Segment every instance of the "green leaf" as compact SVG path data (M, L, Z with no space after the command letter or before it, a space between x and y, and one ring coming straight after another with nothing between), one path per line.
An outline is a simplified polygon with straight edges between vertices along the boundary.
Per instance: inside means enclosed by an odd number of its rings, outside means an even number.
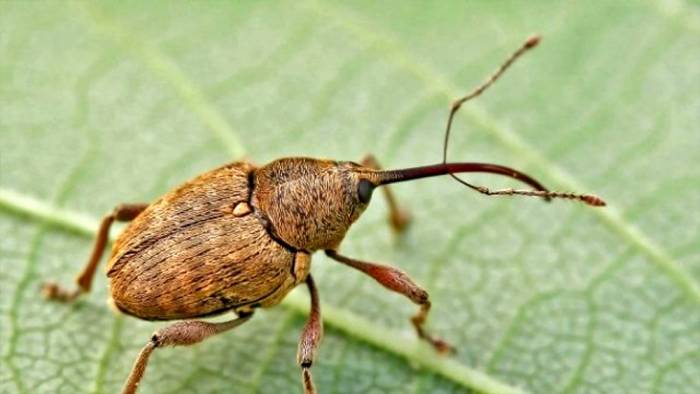
M320 392L700 392L700 232L697 210L700 194L696 155L700 150L700 67L700 10L685 2L506 2L415 4L370 2L347 4L305 1L297 5L262 3L88 3L6 2L0 5L0 268L0 392L118 393L137 352L155 329L164 325L117 316L105 305L107 281L99 274L92 293L70 306L44 302L37 291L46 278L69 284L87 258L98 219L118 203L148 201L200 172L243 156L257 163L298 154L356 161L371 150L387 168L438 162L449 102L478 83L532 32L540 32L545 40L476 103L469 103L457 118L449 156L454 160L498 162L528 171L554 189L599 193L611 206L597 210L561 200L547 205L529 198L488 198L469 191L446 177L395 186L398 199L413 213L414 224L401 240L393 236L385 222L386 206L379 197L349 233L341 249L345 255L400 266L429 291L433 305L428 326L459 349L453 358L439 357L415 338L408 320L416 306L365 277L318 254L312 268L320 288L326 332L313 372ZM139 392L301 392L300 374L295 362L296 344L309 301L300 287L278 307L260 313L242 327L191 348L163 349L155 353ZM508 181L480 175L473 180L494 187L512 185Z

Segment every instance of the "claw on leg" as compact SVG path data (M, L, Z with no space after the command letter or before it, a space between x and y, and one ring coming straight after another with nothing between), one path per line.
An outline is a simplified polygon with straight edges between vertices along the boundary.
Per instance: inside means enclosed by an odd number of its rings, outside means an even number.
M426 341L433 346L436 351L441 354L455 354L457 349L442 339L438 337L428 334L425 330L423 326L427 318L431 305L430 301L427 300L427 292L426 294L426 299L424 303L420 304L420 309L417 314L412 317L411 321L417 333L418 337Z

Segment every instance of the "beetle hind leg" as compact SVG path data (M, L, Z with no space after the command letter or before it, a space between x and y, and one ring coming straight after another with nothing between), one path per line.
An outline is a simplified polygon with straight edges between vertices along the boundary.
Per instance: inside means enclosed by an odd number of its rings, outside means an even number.
M411 220L411 215L407 210L399 206L393 193L389 186L383 186L382 189L389 208L389 224L396 233L403 233L407 228ZM381 170L381 167L374 155L368 154L361 160L360 165L377 170Z
M186 346L195 344L201 342L209 337L235 328L252 318L253 312L238 312L238 318L220 323L213 323L195 320L178 322L159 330L154 333L148 343L143 347L136 360L128 377L123 389L122 394L134 394L145 372L150 356L155 349L163 347L174 346Z
M298 347L297 358L297 362L302 369L302 383L305 394L315 394L316 392L312 377L310 370L314 360L316 350L323 336L323 327L320 312L320 306L318 293L312 277L309 274L306 278L306 282L311 298L311 308L309 317L302 331Z
M45 282L42 286L42 293L46 299L64 302L69 302L74 301L80 294L89 292L96 269L102 255L107 244L110 227L114 221L120 221L124 222L134 220L148 205L143 203L136 203L134 204L123 204L119 205L109 214L102 219L95 241L92 253L88 261L83 269L76 279L77 288L70 290L63 287L54 282L50 281Z

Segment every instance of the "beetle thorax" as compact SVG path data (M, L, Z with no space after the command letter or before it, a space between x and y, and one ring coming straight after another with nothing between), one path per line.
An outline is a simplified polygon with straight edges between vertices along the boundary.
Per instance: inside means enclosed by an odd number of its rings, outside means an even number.
M310 251L336 248L351 225L359 216L367 205L359 202L356 196L357 182L356 175L341 163L305 158L290 158L275 161L255 171L252 203L273 236L295 248Z

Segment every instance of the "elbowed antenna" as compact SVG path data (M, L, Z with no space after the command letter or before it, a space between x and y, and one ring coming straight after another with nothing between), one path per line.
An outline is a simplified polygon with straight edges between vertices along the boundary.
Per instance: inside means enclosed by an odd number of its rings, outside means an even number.
M541 37L536 35L529 38L483 83L466 95L456 100L452 104L448 118L445 133L443 149L443 160L441 164L395 170L381 171L373 173L378 186L392 183L442 175L449 175L462 184L480 193L487 195L520 195L540 197L548 200L555 198L578 200L592 206L606 206L605 201L599 197L589 194L580 194L548 191L542 184L523 172L507 167L495 164L470 162L452 163L447 163L447 153L451 127L456 113L464 103L479 96L497 81L514 62L529 50L537 46ZM516 179L532 187L535 190L507 189L492 190L483 186L474 185L456 176L455 174L473 172L491 173L505 176Z
M464 103L478 97L490 87L525 53L538 45L541 39L540 35L534 35L527 39L517 50L513 52L489 78L466 95L454 101L451 107L447 122L444 139L442 165L448 165L447 158L448 147L451 128L455 115ZM533 195L532 192L524 193L509 190L491 191L486 187L475 185L460 178L451 171L448 171L449 175L458 182L466 186L483 194L489 195L498 194L522 194ZM486 165L489 167L496 167L500 169L497 173L509 175L509 171L514 174L512 177L520 179L534 187L540 191L539 195L546 191L541 185L528 176L505 167L494 165ZM549 202L551 194L542 196ZM479 171L493 172L495 171L481 170Z
M464 103L479 96L495 83L521 56L531 49L537 46L541 40L540 36L536 35L529 38L514 52L501 65L485 82L478 86L469 93L453 102L449 114L445 132L443 150L443 159L441 164L389 171L384 171L377 173L380 185L440 175L449 175L458 182L480 193L487 195L522 195L540 197L548 201L553 198L559 198L577 200L593 206L605 206L606 204L601 198L590 194L580 194L549 191L540 183L528 175L514 169L496 164L467 162L459 163L447 163L447 156L449 139L454 116ZM456 174L466 172L480 172L497 174L514 178L531 186L534 190L507 189L491 190L486 187L472 184L460 178Z
M429 177L459 173L474 172L491 173L510 177L521 181L531 186L534 190L505 189L493 190L478 185L473 188L479 192L488 195L523 195L541 197L545 199L558 198L577 200L593 206L605 206L606 204L601 198L590 194L580 194L549 191L539 182L525 173L508 167L489 163L464 162L460 163L446 163L417 167L395 170L380 171L376 173L379 185L383 185Z

